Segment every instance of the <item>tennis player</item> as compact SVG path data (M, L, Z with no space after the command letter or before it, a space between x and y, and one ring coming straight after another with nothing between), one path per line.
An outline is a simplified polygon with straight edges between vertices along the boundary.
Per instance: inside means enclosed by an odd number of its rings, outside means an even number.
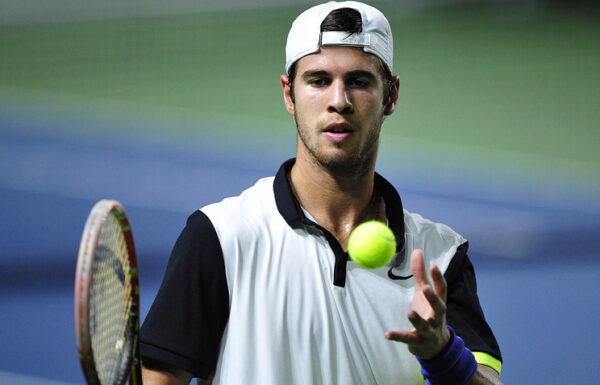
M501 355L498 344L485 319L477 297L474 271L467 255L468 242L446 225L431 222L404 209L396 189L375 171L381 127L385 117L395 112L400 81L393 73L393 41L389 23L382 13L368 5L350 1L321 4L301 13L291 26L286 45L286 75L280 76L285 107L294 118L298 133L296 158L284 162L275 176L262 179L238 196L202 208L191 215L174 246L162 285L140 332L144 384L187 384L194 377L211 384L259 385L322 384L358 385L375 384L430 385L500 384ZM347 237L358 224L374 218L388 224L398 240L397 252L389 266L368 271L348 260Z

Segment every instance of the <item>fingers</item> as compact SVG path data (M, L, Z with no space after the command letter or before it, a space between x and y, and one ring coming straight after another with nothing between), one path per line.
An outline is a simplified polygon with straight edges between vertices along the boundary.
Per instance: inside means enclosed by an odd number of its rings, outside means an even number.
M437 265L432 265L430 268L430 273L433 281L433 285L435 292L442 300L445 304L447 297L447 284L445 279L443 275Z
M420 357L434 357L445 345L450 337L449 331L446 327L446 312L447 284L442 272L436 265L432 264L429 268L430 282L425 265L423 251L416 249L411 254L411 268L415 281L415 291L411 311L407 312L407 317L414 329L407 331L389 331L385 333L385 338L407 344L410 352Z
M432 330L431 320L425 320L415 311L412 310L408 312L407 317L414 329L410 331L389 331L385 333L385 337L389 339L406 343L411 344L417 343L425 336L432 334L433 328Z
M411 255L411 268L415 281L416 287L419 287L430 284L429 279L426 274L424 258L422 250L416 248ZM433 287L437 295L441 297L445 303L447 296L447 285L444 277L437 265L434 264L430 266L430 272L433 282Z
M415 344L419 341L419 337L415 330L411 331L387 331L384 335L386 339L404 343L410 345Z
M384 335L385 339L405 343L409 351L415 355L424 358L428 358L436 356L446 344L450 337L449 332L445 325L445 319L443 316L439 319L432 319L424 320L415 310L410 310L407 315L409 322L413 325L413 329L409 331L387 331ZM429 292L433 292L430 287Z
M431 349L435 346L438 339L436 331L430 321L424 320L419 314L414 311L410 311L407 315L408 319L413 326L413 329L409 331L389 331L384 334L385 338L393 341L405 343L411 353L420 356L427 355Z
M429 283L426 273L424 259L422 250L416 248L411 254L411 270L413 274L415 281L416 286L425 285Z
M426 320L422 317L415 311L410 311L407 316L410 322L418 333L422 334L426 334L430 332L431 328L429 324L432 320Z
M434 292L430 286L426 286L423 290L424 295L431 307L433 312L433 315L431 319L428 319L428 323L429 322L436 326L443 320L445 316L446 310L445 298L442 298L438 293Z

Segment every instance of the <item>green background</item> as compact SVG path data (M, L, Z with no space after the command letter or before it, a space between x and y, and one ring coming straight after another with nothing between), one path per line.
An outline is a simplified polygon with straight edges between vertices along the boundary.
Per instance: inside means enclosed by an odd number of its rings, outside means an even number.
M396 144L413 140L461 146L466 151L485 152L491 150L564 161L595 172L600 170L600 108L600 25L596 16L581 9L548 6L531 9L527 7L480 5L409 10L389 7L385 9L395 34L395 69L402 81L399 109L386 123L386 140ZM178 119L219 123L222 130L242 131L252 127L251 136L257 135L256 127L262 127L264 134L276 135L291 123L282 106L278 77L283 70L285 37L296 8L278 8L265 10L222 12L165 17L77 22L28 26L4 26L0 31L0 89L2 98L86 112L134 117L158 115L171 121L170 134L187 136L190 129L197 133L211 125L178 125ZM143 131L144 125L132 125Z

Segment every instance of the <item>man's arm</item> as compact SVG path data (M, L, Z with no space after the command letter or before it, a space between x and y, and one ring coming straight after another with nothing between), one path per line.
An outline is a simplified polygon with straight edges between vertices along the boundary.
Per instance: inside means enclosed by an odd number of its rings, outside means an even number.
M422 360L429 360L439 355L449 343L451 335L446 324L446 306L447 286L445 278L437 266L433 265L429 268L433 281L432 285L426 275L423 255L421 250L414 250L411 256L411 267L415 280L415 291L412 309L408 312L407 316L414 328L409 331L389 331L384 334L386 338L407 344L409 351ZM475 373L466 385L502 385L498 373L493 369L484 365L478 365Z
M189 385L193 375L186 371L174 367L161 364L157 362L145 362L142 368L142 380L145 385Z
M215 369L219 354L221 340L229 315L229 297L225 272L224 259L217 234L210 220L203 212L198 210L190 216L172 251L161 286L140 330L140 349L142 361L144 366L143 377L149 376L151 383L163 384L189 384L192 375L199 377L209 377Z
M479 364L477 371L473 377L466 385L502 385L498 372L492 368L488 367L489 366Z

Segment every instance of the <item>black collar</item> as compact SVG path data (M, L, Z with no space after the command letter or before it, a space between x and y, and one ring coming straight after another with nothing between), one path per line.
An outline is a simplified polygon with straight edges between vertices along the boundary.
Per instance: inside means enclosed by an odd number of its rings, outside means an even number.
M292 190L287 176L295 162L295 157L283 163L275 176L274 185L274 194L278 210L291 228L300 228L306 225L314 225L314 223L306 218L302 209ZM404 223L403 208L400 196L396 190L387 180L377 173L375 173L374 186L384 199L389 226L395 235L397 242L397 251L400 252L404 246Z

